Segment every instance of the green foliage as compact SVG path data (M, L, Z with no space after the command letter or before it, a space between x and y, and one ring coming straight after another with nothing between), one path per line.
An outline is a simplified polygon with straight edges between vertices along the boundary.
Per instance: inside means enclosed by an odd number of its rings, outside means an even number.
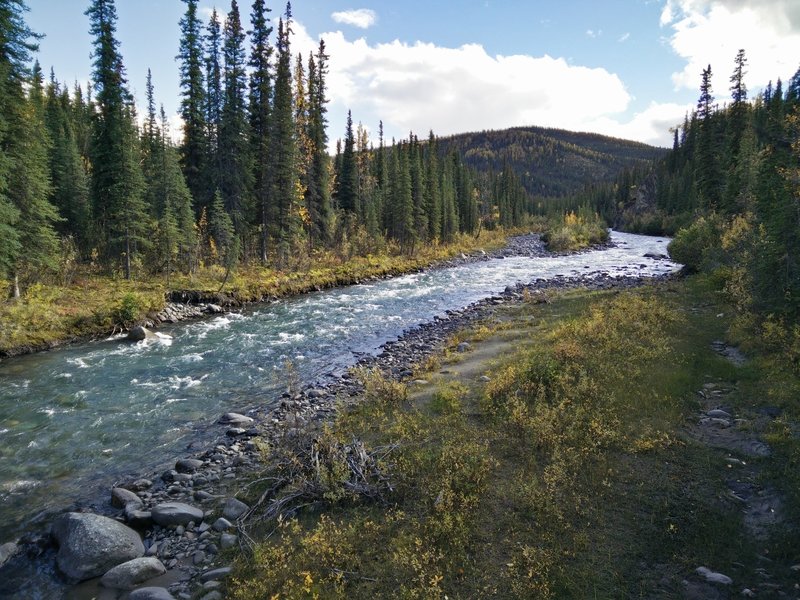
M668 245L668 250L671 258L675 261L682 264L691 271L696 272L713 261L714 255L719 249L721 242L720 238L721 234L719 220L712 215L707 218L702 216L697 219L689 227L679 230L675 237Z
M134 324L140 317L143 310L143 304L141 296L133 292L129 292L123 295L114 311L113 317L116 324L124 328L128 328Z
M578 213L568 212L559 219L553 219L542 237L551 251L560 252L577 250L607 241L608 237L607 224L596 214L592 214L588 211L583 210Z

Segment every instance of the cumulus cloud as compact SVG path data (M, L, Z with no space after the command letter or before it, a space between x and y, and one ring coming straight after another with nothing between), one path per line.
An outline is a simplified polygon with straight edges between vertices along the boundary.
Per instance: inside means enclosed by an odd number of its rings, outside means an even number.
M357 9L345 11L335 12L330 16L335 22L343 24L349 25L363 29L367 29L376 23L377 19L377 15L374 10L366 9Z
M569 64L564 58L522 55L489 55L481 45L471 44L451 48L420 42L411 44L395 40L391 43L371 44L364 39L350 40L341 32L323 34L331 60L328 81L330 123L333 139L343 130L345 110L352 109L354 118L374 127L380 119L384 121L387 137L405 138L410 131L422 136L432 129L439 135L525 125L533 125L591 131L601 122L610 129L609 121L628 110L631 97L619 77L602 68L591 68ZM293 48L306 56L316 44L301 25L297 23Z
M712 80L717 98L723 100L728 97L728 78L733 69L733 60L740 48L744 48L748 61L746 83L751 90L760 88L780 77L786 80L797 70L800 59L800 3L795 0L668 0L661 14L661 25L670 29L669 43L676 54L686 61L684 68L671 76L677 90L699 88L701 72L710 63L714 76Z
M627 32L623 34L618 38L618 42L623 43L627 41L630 37L631 33Z

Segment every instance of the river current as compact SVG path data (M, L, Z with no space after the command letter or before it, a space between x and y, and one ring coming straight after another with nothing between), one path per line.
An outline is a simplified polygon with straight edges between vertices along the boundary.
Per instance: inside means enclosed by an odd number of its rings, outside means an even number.
M308 383L334 376L356 362L362 353L376 353L382 344L399 336L403 330L503 290L506 286L562 276L570 277L606 273L611 275L652 276L676 270L680 265L644 256L666 254L667 239L612 232L614 248L561 257L495 259L309 294L203 320L160 328L158 340L137 343L111 338L0 362L0 544L35 526L47 513L70 505L74 501L103 496L116 478L144 473L188 454L187 446L213 424L223 411L244 412L256 405L270 405L286 388L289 375Z

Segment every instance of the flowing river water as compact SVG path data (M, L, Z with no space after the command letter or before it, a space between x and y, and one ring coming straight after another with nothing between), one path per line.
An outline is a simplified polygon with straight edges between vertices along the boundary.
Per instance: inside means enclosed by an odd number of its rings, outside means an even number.
M45 516L78 500L106 496L111 483L122 476L140 474L187 454L187 445L198 438L225 411L245 412L248 408L273 402L287 386L287 360L300 382L311 382L333 376L355 363L361 353L376 353L382 344L399 336L403 330L503 290L506 286L562 276L570 277L606 273L611 275L652 276L676 270L679 264L644 256L666 254L667 239L612 232L613 248L568 256L494 259L454 267L433 269L392 279L313 293L224 315L159 329L159 340L132 344L115 337L0 362L0 544L45 521Z

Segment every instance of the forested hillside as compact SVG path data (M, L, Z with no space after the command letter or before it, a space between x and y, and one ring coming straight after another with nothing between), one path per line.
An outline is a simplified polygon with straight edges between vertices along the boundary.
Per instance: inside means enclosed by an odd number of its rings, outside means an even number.
M505 130L467 133L440 139L440 145L447 150L455 150L464 157L465 163L481 172L501 172L506 165L517 173L524 188L532 197L543 198L561 197L573 194L583 187L587 181L612 181L622 169L652 162L665 154L665 150L640 143L595 134L537 127L518 127Z

